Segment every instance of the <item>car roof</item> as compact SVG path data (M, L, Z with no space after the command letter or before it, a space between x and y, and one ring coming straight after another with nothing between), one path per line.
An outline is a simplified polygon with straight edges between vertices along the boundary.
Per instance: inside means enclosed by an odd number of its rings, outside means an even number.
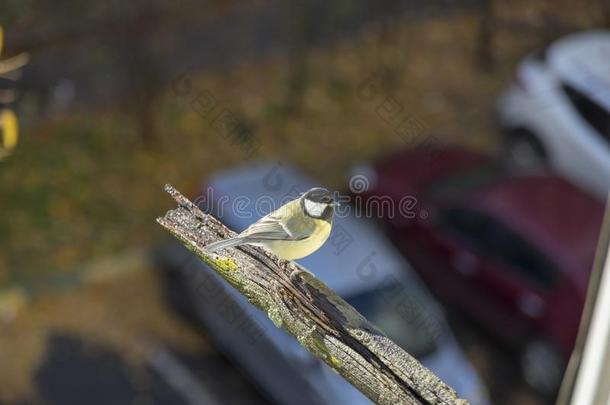
M519 231L540 248L544 248L545 252L569 261L579 269L585 268L589 270L593 261L604 210L603 204L564 179L554 175L511 176L494 183L470 196L470 203L483 211L492 215L510 228Z
M562 78L561 79L586 94L610 112L610 30L594 30L568 35L551 44L547 52L548 66Z
M408 193L418 193L437 181L454 173L484 167L492 165L490 159L482 153L455 145L444 145L440 147L404 149L400 150L377 161L374 166L377 176L375 187L387 193L396 192L398 200Z
M346 296L377 287L394 278L407 278L410 284L423 287L404 258L398 253L378 227L366 218L356 218L353 214L343 215L338 210L333 223L333 229L328 241L317 251L311 255L296 261L311 271L331 288L341 295ZM211 176L207 185L214 193L213 199L217 201L221 198L229 201L220 216L224 223L238 232L272 210L270 200L274 203L273 208L278 208L280 203L295 198L301 193L320 184L290 166L261 163L236 168ZM238 198L245 203L238 216L230 207Z

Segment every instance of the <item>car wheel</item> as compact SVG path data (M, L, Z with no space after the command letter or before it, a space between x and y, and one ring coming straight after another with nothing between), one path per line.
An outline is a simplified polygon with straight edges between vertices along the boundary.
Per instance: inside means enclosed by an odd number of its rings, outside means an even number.
M534 172L541 171L547 168L548 164L548 158L545 150L541 143L533 134L526 130L510 130L505 137L504 148L504 159L506 164L512 169L530 172Z
M544 395L549 396L554 394L560 385L564 370L566 365L564 359L554 345L547 341L534 339L528 342L524 347L522 351L520 360L523 376L527 384L537 391Z

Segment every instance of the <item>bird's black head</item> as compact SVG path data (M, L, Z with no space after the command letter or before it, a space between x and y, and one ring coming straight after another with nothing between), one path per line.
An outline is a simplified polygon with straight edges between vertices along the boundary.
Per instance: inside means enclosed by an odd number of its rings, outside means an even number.
M324 220L331 222L334 212L334 208L336 204L333 194L329 190L322 188L313 188L303 194L301 200L302 207L305 213L311 217Z

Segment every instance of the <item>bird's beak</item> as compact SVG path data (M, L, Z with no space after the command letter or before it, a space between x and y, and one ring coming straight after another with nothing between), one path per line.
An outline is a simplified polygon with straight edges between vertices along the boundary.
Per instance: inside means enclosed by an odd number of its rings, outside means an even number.
M334 201L331 205L335 207L341 206L341 205L340 203L335 201L335 203Z

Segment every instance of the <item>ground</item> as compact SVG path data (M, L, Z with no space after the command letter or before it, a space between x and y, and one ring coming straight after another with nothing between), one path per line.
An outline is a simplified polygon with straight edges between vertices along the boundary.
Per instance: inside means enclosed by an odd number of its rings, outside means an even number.
M15 312L13 321L4 323L0 330L0 403L17 404L41 403L60 404L90 403L101 404L188 403L189 394L208 395L219 403L250 403L262 400L247 380L218 353L201 328L185 320L168 306L163 281L144 256L137 260L124 257L114 262L127 271L117 276L96 271L76 289L49 292L33 300ZM178 366L193 379L193 384L176 389L172 381L162 374Z

